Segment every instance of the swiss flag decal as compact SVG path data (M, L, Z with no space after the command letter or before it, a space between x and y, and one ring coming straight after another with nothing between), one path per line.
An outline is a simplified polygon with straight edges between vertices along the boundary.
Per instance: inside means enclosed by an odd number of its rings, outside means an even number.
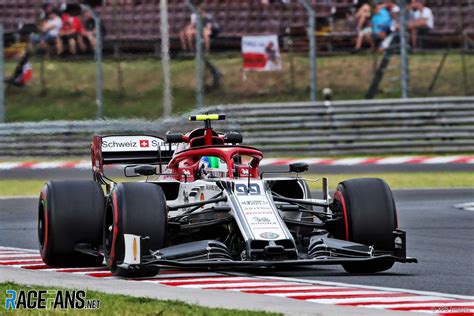
M140 147L149 147L149 140L140 140Z

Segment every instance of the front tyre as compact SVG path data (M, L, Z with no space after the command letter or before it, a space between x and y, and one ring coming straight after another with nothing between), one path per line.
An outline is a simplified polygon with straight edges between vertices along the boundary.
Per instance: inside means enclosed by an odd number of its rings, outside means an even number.
M131 234L149 238L146 244L142 243L142 254L147 253L151 250L157 250L165 247L167 239L167 210L166 199L163 191L159 185L151 183L135 182L137 183L121 183L116 186L109 199L104 217L103 236L103 245L106 262L113 275L125 277L148 277L156 275L159 271L158 267L150 266L142 266L138 269L127 269L117 266L124 261L125 253L124 234Z
M335 207L343 214L344 226L340 231L338 238L371 246L372 245L376 251L388 251L392 252L395 250L394 245L393 231L397 228L397 217L394 199L391 191L388 185L384 180L375 178L362 178L349 180L339 183L337 190L334 195L334 199ZM343 268L348 272L353 273L374 273L384 271L390 269L394 263L393 261L379 261L377 262L351 263L343 264Z

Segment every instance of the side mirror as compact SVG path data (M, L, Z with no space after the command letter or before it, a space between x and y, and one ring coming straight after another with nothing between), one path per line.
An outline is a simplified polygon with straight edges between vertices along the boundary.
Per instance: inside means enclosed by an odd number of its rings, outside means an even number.
M308 171L309 167L307 163L301 162L297 162L295 163L291 163L289 166L290 172L299 173L305 172Z
M139 165L134 168L135 173L144 176L150 176L156 174L156 166L152 165Z
M243 138L241 133L237 132L228 132L224 135L224 139L225 143L229 143L234 144L241 143L243 142Z
M182 138L182 134L176 133L167 133L166 136L166 142L169 143L179 143L183 142Z

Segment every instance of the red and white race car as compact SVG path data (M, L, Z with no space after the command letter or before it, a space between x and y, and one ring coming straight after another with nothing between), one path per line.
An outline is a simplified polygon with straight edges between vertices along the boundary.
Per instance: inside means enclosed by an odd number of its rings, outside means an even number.
M223 269L253 268L257 267L278 269L306 265L341 264L348 272L373 273L390 269L395 262L416 262L416 258L406 258L405 232L399 230L394 199L388 185L381 179L354 179L340 182L333 198L329 197L327 179L323 178L322 198L313 198L306 181L300 175L309 169L305 163L292 163L286 173L261 173L258 166L264 155L256 148L240 145L243 136L234 132L222 134L212 129L210 121L224 119L224 115L205 115L190 116L192 121L203 121L205 126L184 134L167 134L166 139L150 135L123 135L95 136L91 145L93 181L53 181L46 183L40 194L38 231L41 255L45 263L51 266L89 266L102 265L104 260L114 275L129 277L146 277L159 273L160 267L199 267ZM106 176L103 165L123 164L125 177L146 177L146 180L117 183Z

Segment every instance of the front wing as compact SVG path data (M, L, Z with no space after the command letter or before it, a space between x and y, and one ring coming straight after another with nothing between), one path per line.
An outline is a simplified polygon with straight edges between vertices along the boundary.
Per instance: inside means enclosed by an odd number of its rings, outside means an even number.
M150 266L182 268L228 269L269 268L275 269L302 266L331 265L337 265L360 262L367 263L397 262L404 263L416 263L418 259L406 257L404 249L399 253L379 252L374 252L372 247L345 241L326 238L319 238L312 244L316 245L309 251L309 257L312 253L314 257L278 260L246 260L238 261L232 259L225 245L218 241L212 240L204 240L177 245L150 252L145 251L146 245L145 240L139 236L125 234L125 257L123 262L118 266L127 269L139 269L143 266Z

